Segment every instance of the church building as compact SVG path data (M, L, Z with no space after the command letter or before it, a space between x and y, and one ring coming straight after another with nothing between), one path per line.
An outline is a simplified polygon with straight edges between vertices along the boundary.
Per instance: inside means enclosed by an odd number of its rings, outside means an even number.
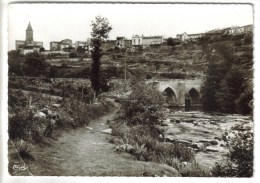
M35 41L33 39L33 30L31 26L30 21L26 30L26 37L25 41L20 40L16 40L16 50L20 50L22 54L26 54L30 52L34 52L34 51L38 52L41 50L39 49L43 47L43 42Z

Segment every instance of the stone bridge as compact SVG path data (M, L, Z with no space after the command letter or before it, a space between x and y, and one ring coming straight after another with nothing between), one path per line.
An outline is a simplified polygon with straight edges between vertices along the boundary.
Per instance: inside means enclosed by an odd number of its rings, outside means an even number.
M157 89L165 94L167 103L171 106L200 106L201 104L201 86L204 80L200 79L158 79L156 80L146 80L147 84L153 84Z

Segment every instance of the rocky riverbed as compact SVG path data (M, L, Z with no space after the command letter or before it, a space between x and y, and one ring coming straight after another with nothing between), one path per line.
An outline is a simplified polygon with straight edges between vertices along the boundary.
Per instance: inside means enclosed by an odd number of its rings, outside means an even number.
M162 125L165 131L164 133L164 137L167 142L176 143L181 143L193 149L195 153L195 157L203 167L208 168L212 167L216 161L221 160L224 155L228 153L227 144L232 137L234 137L234 134L239 131L252 130L253 124L251 116L234 115L214 114L209 114L204 112L198 111L189 112L177 111L166 111L166 118Z

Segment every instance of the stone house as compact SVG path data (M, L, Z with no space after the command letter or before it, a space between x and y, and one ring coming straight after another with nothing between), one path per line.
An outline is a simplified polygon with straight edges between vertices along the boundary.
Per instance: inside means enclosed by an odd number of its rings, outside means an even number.
M191 41L195 41L199 38L203 36L202 35L201 33L195 34L188 34L185 32L182 34L178 34L177 33L176 38L182 41L183 42L193 40Z
M148 37L143 37L142 46L145 47L160 45L164 44L163 43L163 37L161 36L150 36Z
M50 50L53 51L60 51L61 50L60 46L60 42L52 41L54 42L50 42Z
M143 45L142 40L143 42L143 34L142 36L134 35L132 38L132 46L142 46Z

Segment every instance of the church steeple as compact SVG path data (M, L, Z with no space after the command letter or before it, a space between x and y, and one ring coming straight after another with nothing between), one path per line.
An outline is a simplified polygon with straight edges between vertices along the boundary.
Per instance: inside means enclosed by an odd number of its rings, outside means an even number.
M26 42L33 42L33 30L31 26L30 21L26 30Z

